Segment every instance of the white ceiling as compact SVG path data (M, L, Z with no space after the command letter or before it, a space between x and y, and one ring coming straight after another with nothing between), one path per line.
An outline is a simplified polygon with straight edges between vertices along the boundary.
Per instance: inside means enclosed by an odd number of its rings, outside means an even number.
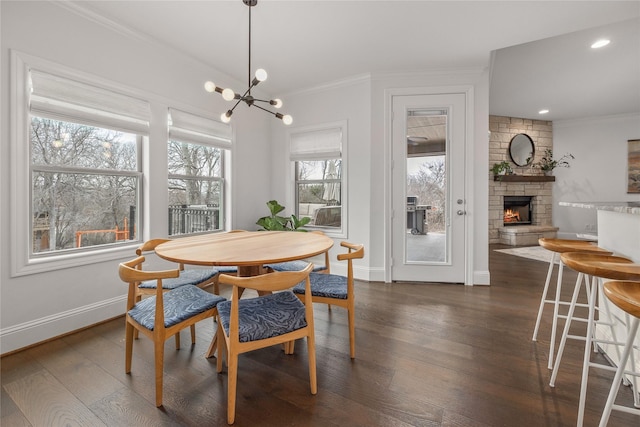
M482 69L489 66L494 50L490 97L490 113L536 119L538 109L545 107L552 111L543 120L557 120L640 111L640 1L350 1L260 0L252 10L252 66L266 68L270 78L260 86L265 93L278 96L289 93L367 74L400 73L439 70ZM66 6L80 13L92 15L95 21L120 26L120 30L172 47L205 63L238 80L246 81L248 72L248 7L239 0L195 1L178 0L98 1L67 1ZM588 49L594 37L602 35L612 37L612 44L598 53Z

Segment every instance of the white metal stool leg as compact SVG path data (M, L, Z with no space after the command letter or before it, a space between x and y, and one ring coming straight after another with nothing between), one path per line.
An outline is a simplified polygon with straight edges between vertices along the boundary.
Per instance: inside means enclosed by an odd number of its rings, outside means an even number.
M533 334L532 341L537 341L537 336L545 304L554 302L551 300L547 300L548 289L549 287L556 259L559 255L555 252L551 252L551 257L543 291L540 303L535 326Z
M633 318L633 319L628 330L628 335L619 365L616 372L602 415L599 426L602 427L606 427L612 410L613 409L633 414L640 415L640 409L634 408L630 408L614 404L615 399L617 395L623 373L624 373L627 362L632 351L638 328L640 322L638 318ZM634 393L638 392L634 389Z
M562 281L564 264L560 258L558 270L558 275L557 280L555 297L554 304L554 312L553 317L548 360L548 369L553 369L553 365L555 352L555 344L557 327L559 315L560 298Z
M582 337L573 335L569 335L569 330L573 320L582 320L586 321L586 319L580 319L574 318L574 314L576 306L586 306L583 304L578 305L577 301L583 282L588 283L589 276L579 273L575 284L573 293L568 312L566 316L565 324L562 336L554 364L549 386L554 387L560 364L563 354L567 338L582 340L586 340ZM588 286L585 286L588 294L589 291Z

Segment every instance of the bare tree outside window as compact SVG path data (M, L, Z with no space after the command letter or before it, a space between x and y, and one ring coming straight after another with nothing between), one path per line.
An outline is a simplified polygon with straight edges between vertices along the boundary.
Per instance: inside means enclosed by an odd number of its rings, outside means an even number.
M431 206L431 209L427 211L429 227L429 231L445 231L445 225L444 210L446 198L446 168L444 156L435 156L423 162L417 171L407 175L407 189L409 195L418 197L418 204L423 205Z
M169 194L169 235L221 230L222 222L221 210L223 197L222 160L222 150L211 146L175 141L169 141L168 148Z
M34 116L31 120L31 131L32 197L31 214L33 219L32 234L32 252L36 253L110 244L117 242L135 239L139 182L138 161L137 156L138 136L118 131Z

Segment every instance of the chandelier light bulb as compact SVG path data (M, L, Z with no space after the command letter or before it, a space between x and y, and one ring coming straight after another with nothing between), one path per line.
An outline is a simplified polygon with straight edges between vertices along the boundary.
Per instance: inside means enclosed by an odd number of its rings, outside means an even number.
M276 108L278 109L282 107L282 104L283 106L282 100L278 99L273 99L275 100L271 100L270 103L272 105Z
M260 82L265 81L267 78L267 72L263 69L259 68L261 69L257 69L255 73L255 78Z
M230 110L225 113L222 113L220 117L222 122L225 123L229 123L231 119L232 111Z
M211 93L215 92L216 86L213 81L207 81L204 85L204 87L206 91Z
M223 99L227 101L231 101L235 98L235 94L233 90L229 88L227 88L222 91L222 95Z
M290 115L284 115L282 119L283 123L286 125L291 125L293 121L292 116Z

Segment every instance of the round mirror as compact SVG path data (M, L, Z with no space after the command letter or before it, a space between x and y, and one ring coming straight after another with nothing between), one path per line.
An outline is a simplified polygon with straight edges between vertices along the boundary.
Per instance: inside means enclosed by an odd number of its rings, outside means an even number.
M533 140L526 134L516 134L511 140L509 146L509 153L512 161L518 166L528 166L533 160L535 150Z

